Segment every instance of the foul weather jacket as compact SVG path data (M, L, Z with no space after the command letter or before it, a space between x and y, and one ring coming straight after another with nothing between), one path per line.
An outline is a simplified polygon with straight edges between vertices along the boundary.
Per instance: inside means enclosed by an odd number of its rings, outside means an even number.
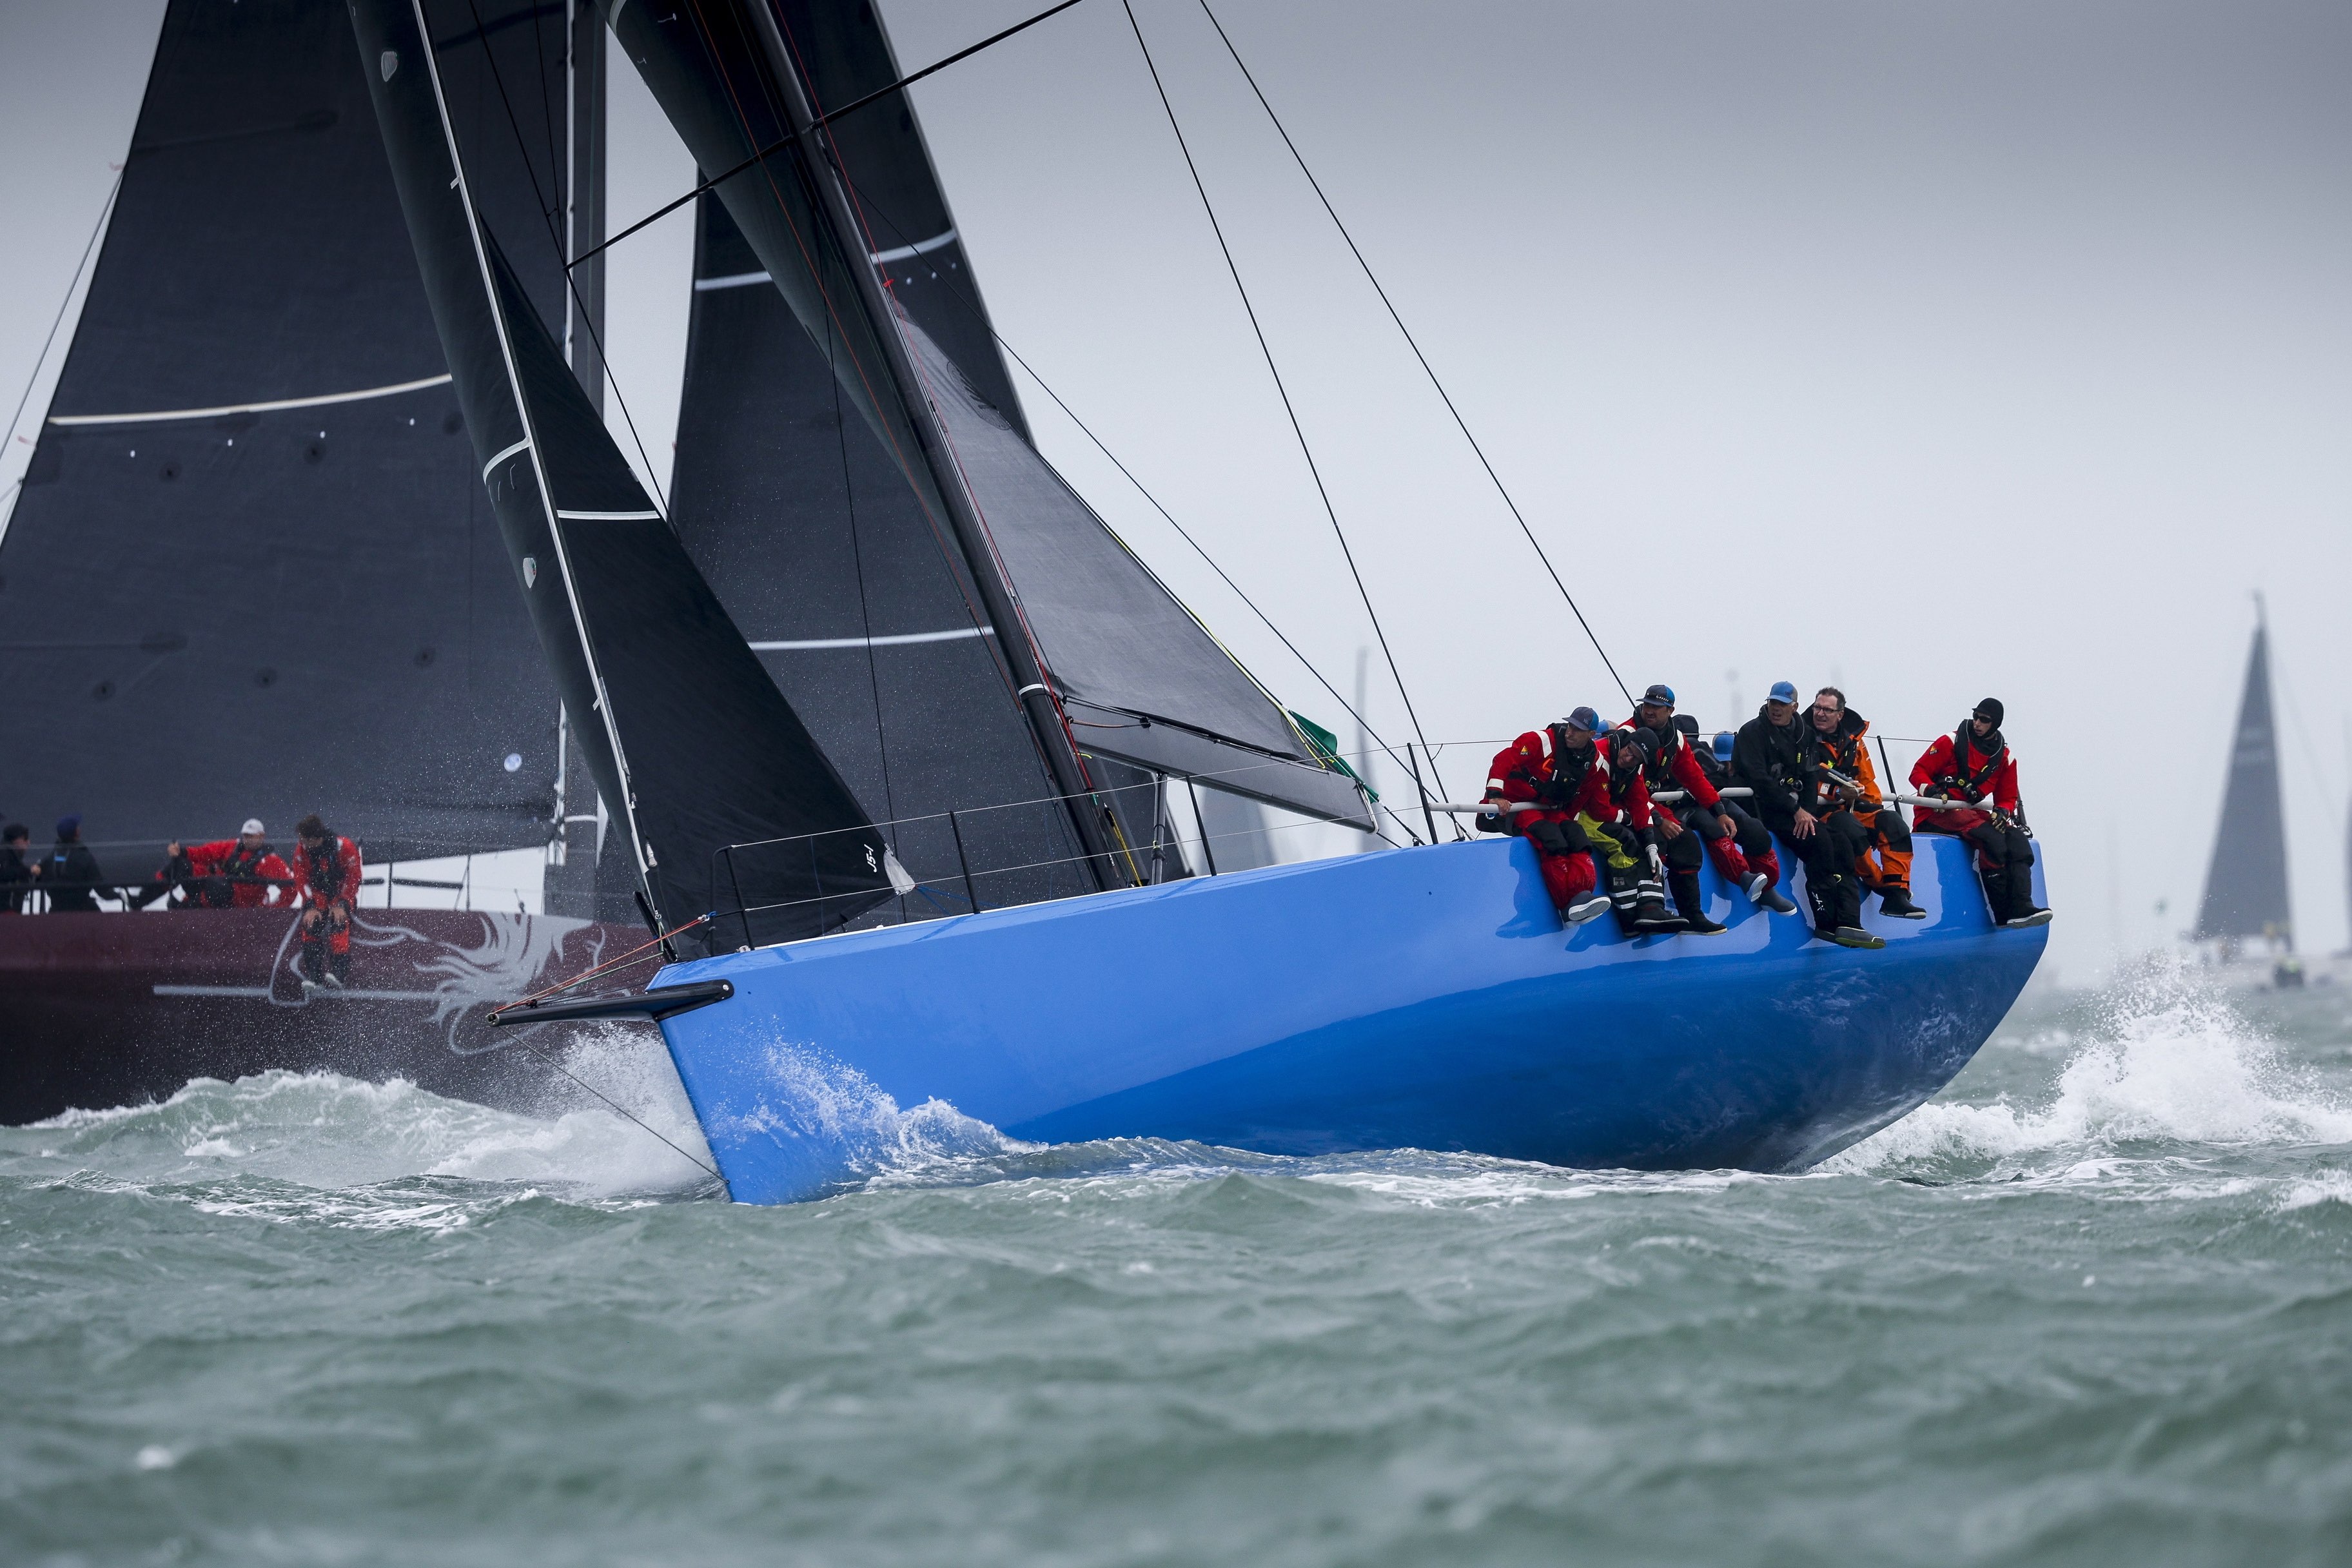
M1785 832L1811 792L1811 780L1802 756L1804 715L1798 711L1786 727L1773 725L1765 708L1759 708L1758 715L1741 727L1736 738L1732 771L1738 783L1752 790L1751 810L1768 827Z
M187 847L185 851L193 877L227 879L230 908L265 907L274 894L281 903L290 904L296 896L293 871L268 844L252 852L246 851L238 838Z
M1644 782L1651 792L1677 787L1686 794L1685 804L1706 809L1715 808L1720 800L1717 788L1683 732L1670 725L1664 731L1651 731L1659 746ZM1618 727L1622 730L1636 730L1636 721L1629 719Z
M333 835L314 852L309 846L298 846L297 858L300 886L299 890L310 904L322 909L337 901L356 908L362 873L362 857L356 845L347 837Z
M1913 766L1908 779L1916 791L1938 793L1957 798L1981 800L1989 794L1995 808L2014 816L2020 801L2015 761L2003 742L1990 752L1980 749L1979 739L1965 726L1957 734L1939 736ZM1939 811L1915 809L1915 827L1929 831L1961 835L1990 819L1986 812L1970 810Z
M1808 714L1801 711L1796 721L1804 737L1799 753L1810 777L1810 794L1803 805L1817 816L1845 807L1865 815L1884 809L1885 803L1865 739L1869 723L1849 709L1842 713L1837 727L1826 735L1814 728ZM1827 776L1832 770L1861 784L1860 796L1849 804L1846 791Z
M50 852L38 886L48 893L50 912L97 912L96 892L114 890L99 887L104 877L91 851L79 840L58 842Z

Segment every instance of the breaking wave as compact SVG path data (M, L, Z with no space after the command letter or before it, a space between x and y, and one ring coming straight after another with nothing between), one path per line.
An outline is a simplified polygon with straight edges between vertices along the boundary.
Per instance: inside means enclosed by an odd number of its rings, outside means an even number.
M573 1046L564 1065L611 1105L579 1092L575 1102L532 1116L443 1097L399 1079L379 1084L334 1074L274 1070L233 1081L195 1079L163 1102L100 1110L73 1110L32 1126L0 1129L0 1174L20 1180L83 1180L149 1189L169 1187L209 1202L252 1186L345 1194L423 1179L529 1185L578 1200L688 1195L709 1187L709 1152L667 1060L641 1038L616 1032Z
M1991 1104L1932 1103L1826 1163L1825 1173L1903 1174L1921 1166L1949 1167L2179 1152L2352 1142L2352 1108L2283 1061L2275 1048L2219 994L2172 975L2107 997L2091 1028L2021 1042L2027 1051L2045 1049L2053 1037L2072 1051L2044 1104L2021 1108L2004 1096Z

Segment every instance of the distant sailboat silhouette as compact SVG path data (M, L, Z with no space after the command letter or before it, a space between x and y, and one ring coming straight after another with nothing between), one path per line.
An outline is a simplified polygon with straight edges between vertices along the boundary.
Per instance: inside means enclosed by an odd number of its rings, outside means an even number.
M2193 939L2231 944L2245 938L2264 938L2292 948L2293 924L2286 858L2283 798L2269 669L2266 620L2257 595L2257 619L2235 728L2228 781Z

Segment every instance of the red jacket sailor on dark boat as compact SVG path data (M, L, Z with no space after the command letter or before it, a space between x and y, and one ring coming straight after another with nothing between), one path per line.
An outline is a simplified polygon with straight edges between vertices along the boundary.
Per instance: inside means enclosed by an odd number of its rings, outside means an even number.
M1916 810L1915 829L1962 836L1977 848L1976 861L1991 913L1997 924L2018 928L2048 924L2052 911L2033 904L2032 880L2034 851L2021 813L2015 761L1999 728L2006 714L2000 700L1987 698L1952 736L1939 736L1914 765L1908 777L1915 791L1966 804L1961 810Z
M306 907L301 918L301 963L305 989L320 986L341 989L348 976L351 920L361 883L362 862L358 847L349 838L329 833L320 817L314 813L299 822L295 873Z
M176 841L165 847L172 863L156 874L159 880L185 882L189 889L188 908L260 908L275 903L289 907L299 896L292 869L265 839L265 829L257 818L245 821L238 837L182 847Z

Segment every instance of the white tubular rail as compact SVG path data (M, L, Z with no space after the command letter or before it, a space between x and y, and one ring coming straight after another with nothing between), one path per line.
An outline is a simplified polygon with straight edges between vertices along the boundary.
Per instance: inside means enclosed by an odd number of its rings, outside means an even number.
M1499 811L1510 813L1564 808L1534 802L1486 802L1471 804L1451 803L1432 803L1429 808L1434 812L1455 815L1496 815ZM1654 794L1649 797L1654 804L1673 805L1681 803L1686 792L1675 791ZM1717 792L1723 798L1749 798L1753 791L1745 786L1730 786Z

